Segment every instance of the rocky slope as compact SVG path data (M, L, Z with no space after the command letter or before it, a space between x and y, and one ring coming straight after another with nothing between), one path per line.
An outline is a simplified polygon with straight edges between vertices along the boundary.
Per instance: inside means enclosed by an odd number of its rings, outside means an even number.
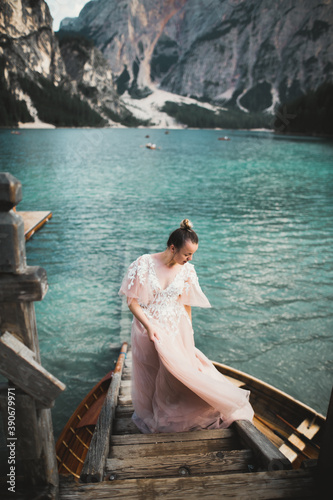
M4 65L6 81L11 84L10 75L20 74L32 77L36 72L57 84L64 80L66 76L65 69L61 56L59 48L52 29L52 18L48 7L44 0L20 0L14 1L6 0L2 0L0 12L0 56Z
M250 111L272 110L275 104L292 99L333 79L333 39L332 35L333 5L332 0L279 0L273 4L268 0L166 0L96 0L86 4L78 18L66 18L61 25L61 30L74 30L91 37L109 62L120 93L128 89L133 97L141 97L148 94L152 83L158 84L161 88L181 95L194 97L216 103L228 103Z
M112 73L108 62L102 54L94 45L91 41L74 34L66 35L62 37L58 37L61 55L65 66L67 76L70 80L73 92L79 95L88 102L90 106L94 109L110 123L115 122L130 122L131 114L120 100L114 85Z
M149 87L151 82L150 73L150 63L155 46L168 22L185 4L187 0L129 0L100 0L87 3L77 18L67 18L61 22L60 30L79 31L93 40L109 62L113 73L117 78L118 92L123 93L126 89L130 89L132 95L139 97L149 94Z
M76 99L74 108L89 120L86 124L97 124L99 115L101 124L108 124L128 119L131 115L120 101L114 85L109 65L101 53L92 43L86 43L84 39L68 36L60 42L61 50L52 28L52 18L48 7L44 0L0 0L0 93L6 101L0 108L6 114L13 111L8 109L8 102L13 94L20 104L25 102L33 121L39 124L40 107L45 107L48 95L63 101L65 108L71 96ZM14 109L14 121L20 121L22 113L18 115ZM67 115L66 124L75 124L75 115L72 123ZM38 102L38 86L40 90L42 102ZM52 123L56 123L60 118L56 115ZM65 109L63 114L68 114Z

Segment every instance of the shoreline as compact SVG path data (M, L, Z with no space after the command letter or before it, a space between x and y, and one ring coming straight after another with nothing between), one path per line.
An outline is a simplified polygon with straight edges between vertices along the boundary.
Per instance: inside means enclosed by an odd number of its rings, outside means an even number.
M226 131L231 132L237 131L254 132L263 132L272 134L277 137L299 137L297 138L306 137L313 139L322 139L333 140L333 135L325 134L320 134L315 132L311 133L295 132L286 132L274 131L273 129L257 128L252 128L248 129L244 128L233 129L227 128L199 128L183 126L174 127L160 126L146 126L133 127L115 126L91 127L87 126L79 127L68 127L62 126L58 127L51 124L43 123L37 123L33 124L21 124L18 126L0 126L0 130L16 132L20 133L21 131L30 130L106 130L113 129L117 130L121 129L126 130L136 129L141 130L204 130Z
M284 132L274 131L273 129L257 128L246 129L242 128L237 129L215 128L198 128L183 126L178 127L152 126L143 127L145 126L133 127L115 126L93 127L86 126L80 127L66 127L64 126L58 127L51 124L43 123L37 123L30 126L0 126L0 130L16 132L19 132L27 130L98 130L109 130L113 129L118 130L122 129L127 130L135 129L142 130L199 130L225 131L232 132L238 131L251 132L262 132L269 133L275 136L283 138L284 137L307 137L313 139L324 139L333 140L333 135L313 133L291 132Z

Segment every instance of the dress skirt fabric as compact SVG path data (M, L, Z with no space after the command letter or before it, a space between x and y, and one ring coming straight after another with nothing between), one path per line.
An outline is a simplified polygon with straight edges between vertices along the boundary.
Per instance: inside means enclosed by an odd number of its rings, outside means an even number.
M166 289L161 288L156 272L156 263L153 256L145 254L131 264L124 279L119 293L127 296L129 301L136 298L144 312L158 332L160 340L150 341L143 325L134 317L131 332L132 356L132 399L135 412L132 418L142 433L179 432L202 429L227 428L234 420L241 419L253 420L253 410L249 402L249 391L238 388L217 371L209 359L195 347L191 322L184 305L203 307L210 307L209 301L202 292L193 264L185 263Z

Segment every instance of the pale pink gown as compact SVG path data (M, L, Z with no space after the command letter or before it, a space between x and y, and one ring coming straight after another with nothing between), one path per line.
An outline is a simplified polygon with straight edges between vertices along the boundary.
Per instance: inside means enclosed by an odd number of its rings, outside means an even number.
M183 265L172 281L164 290L161 286L156 271L157 259L149 254L145 254L131 264L124 279L119 293L137 299L145 314L158 330L160 341L150 341L142 324L134 316L132 325L131 338L133 364L132 379L132 399L135 412L132 418L142 433L175 432L203 429L227 428L234 420L241 419L253 420L253 410L249 402L249 391L238 388L219 373L208 358L195 347L191 322L184 305L210 308L210 304L200 287L194 266L189 262Z

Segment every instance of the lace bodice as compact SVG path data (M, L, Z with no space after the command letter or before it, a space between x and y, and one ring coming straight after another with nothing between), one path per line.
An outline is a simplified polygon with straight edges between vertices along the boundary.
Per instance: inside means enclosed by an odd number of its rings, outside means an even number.
M210 307L209 301L202 292L194 266L189 262L183 265L166 288L162 288L156 272L155 262L153 257L149 254L145 254L132 263L129 267L128 272L124 279L120 292L128 297L137 299L139 304L149 319L153 319L157 321L161 327L171 334L175 335L179 333L179 327L180 319L184 316L190 321L189 317L183 305L192 305L202 307Z

